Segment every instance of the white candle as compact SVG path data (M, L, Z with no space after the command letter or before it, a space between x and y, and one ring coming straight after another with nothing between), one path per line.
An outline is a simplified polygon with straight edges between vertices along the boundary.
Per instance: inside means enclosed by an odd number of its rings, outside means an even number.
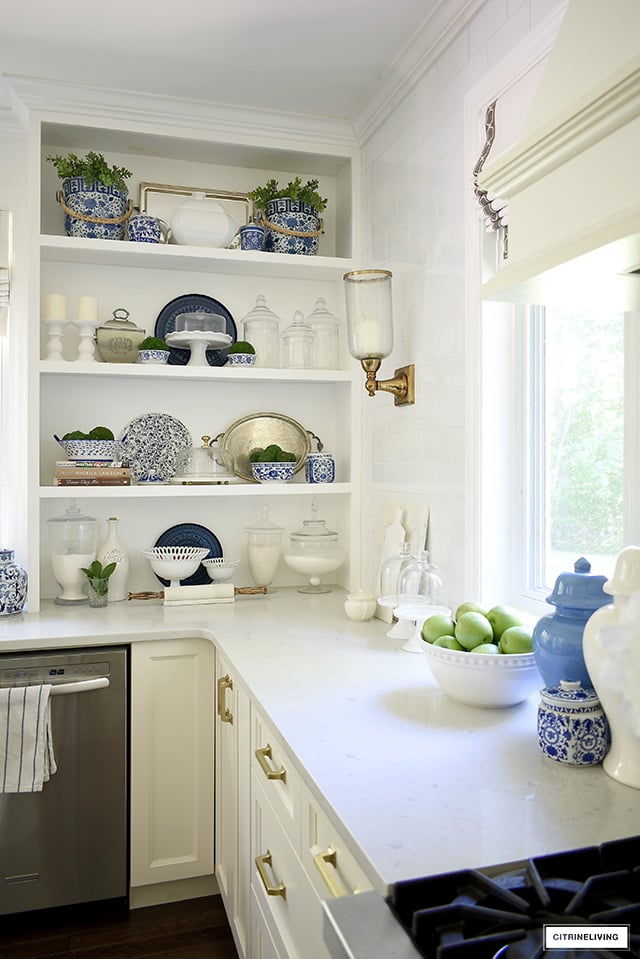
M85 322L97 322L98 318L98 301L96 297L90 296L81 296L79 300L78 317L79 320Z
M46 295L44 305L44 320L57 320L64 321L66 318L66 296L54 293Z

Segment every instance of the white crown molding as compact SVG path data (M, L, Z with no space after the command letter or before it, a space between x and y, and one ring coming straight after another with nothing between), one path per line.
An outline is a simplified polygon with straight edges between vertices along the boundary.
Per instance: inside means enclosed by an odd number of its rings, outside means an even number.
M298 114L280 113L204 101L195 101L137 92L83 86L76 84L16 75L6 75L5 79L15 102L15 111L61 112L72 115L89 115L97 119L113 118L124 119L145 128L150 123L169 124L177 128L213 131L228 136L244 138L250 130L252 142L282 138L293 144L297 143L318 144L338 150L346 148L352 150L358 147L352 126L347 119Z
M351 119L358 141L361 145L372 136L378 127L432 66L446 48L484 5L487 0L439 0L421 25L420 29L388 68L377 90L360 106Z

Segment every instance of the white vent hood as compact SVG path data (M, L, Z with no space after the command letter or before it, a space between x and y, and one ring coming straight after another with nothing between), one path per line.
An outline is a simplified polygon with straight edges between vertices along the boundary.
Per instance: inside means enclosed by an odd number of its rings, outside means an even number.
M600 304L625 309L640 309L640 0L571 0L549 58L519 143L493 164L489 160L478 181L490 194L508 199L509 213L509 254L505 266L480 289L482 298L531 303L555 302Z

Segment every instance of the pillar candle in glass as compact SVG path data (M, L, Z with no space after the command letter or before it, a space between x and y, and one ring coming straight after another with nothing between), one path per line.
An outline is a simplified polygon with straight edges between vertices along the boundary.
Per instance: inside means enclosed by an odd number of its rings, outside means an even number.
M393 345L392 306L391 284L392 274L386 270L361 270L344 274L349 346L350 354L360 360L368 358L384 358L391 353Z

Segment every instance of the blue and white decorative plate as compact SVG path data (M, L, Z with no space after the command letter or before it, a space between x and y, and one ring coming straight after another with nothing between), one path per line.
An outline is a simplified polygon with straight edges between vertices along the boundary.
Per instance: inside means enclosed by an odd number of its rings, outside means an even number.
M133 479L139 483L166 483L177 473L179 452L192 446L192 439L190 433L181 421L167 414L161 413L148 413L134 418L123 430L118 441L118 457L129 465Z
M220 542L213 532L199 524L184 523L172 527L162 533L155 543L154 547L179 546L185 546L206 548L210 551L203 559L223 557L223 551ZM208 572L201 562L197 570L188 578L182 581L180 585L205 585L211 582ZM164 586L169 586L169 581L157 576Z
M176 324L176 318L179 314L200 311L220 315L224 317L226 325L226 332L231 338L231 344L237 342L237 330L235 322L229 310L219 301L209 296L202 294L187 294L175 298L171 301L160 311L155 324L154 335L166 341L167 334L175 332ZM206 351L207 361L210 366L222 366L227 362L228 347L219 349L210 349ZM169 365L187 365L190 358L190 350L170 347Z

